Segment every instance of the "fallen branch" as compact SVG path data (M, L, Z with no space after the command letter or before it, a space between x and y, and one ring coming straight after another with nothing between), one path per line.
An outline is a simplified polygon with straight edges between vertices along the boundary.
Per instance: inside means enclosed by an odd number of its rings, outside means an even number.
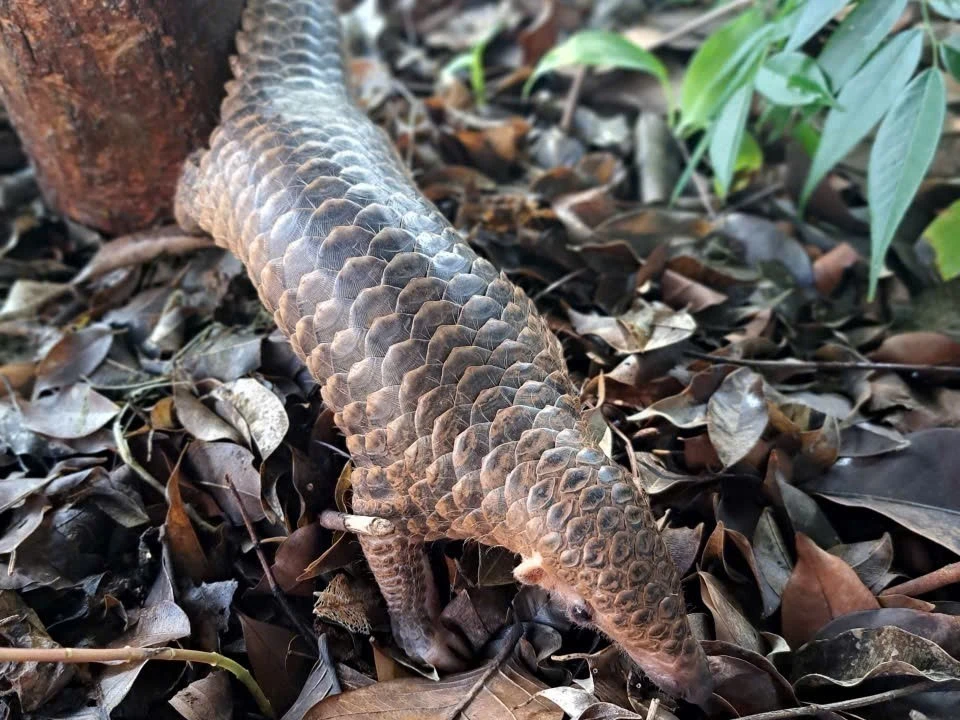
M383 537L393 534L396 529L394 523L387 519L376 517L354 515L331 510L327 510L322 512L319 518L319 524L326 529L376 537Z
M269 718L275 717L271 704L249 670L233 660L217 653L168 647L153 648L135 647L93 649L89 648L34 648L0 647L0 663L53 663L76 664L92 663L115 664L135 663L152 660L201 663L226 670L245 686L253 697L262 713Z
M956 684L950 681L943 682L928 680L892 690L867 696L820 705L814 704L796 708L791 708L760 713L741 717L740 720L787 720L792 718L812 716L833 711L844 711L881 703L932 690L939 690Z
M251 518L245 507L241 496L229 474L225 474L225 481L232 493L242 519L259 561L264 572L267 583L275 599L283 612L303 636L315 646L318 642L318 637L312 628L298 616L288 601L285 593L278 583L263 551L260 539L256 532Z
M882 596L898 594L914 597L929 593L952 584L960 584L960 561L945 566L929 573L883 590L880 594Z
M960 375L960 366L952 366L860 361L802 361L790 359L784 360L772 360L732 358L691 351L684 353L695 358L717 363L723 363L760 369L779 370L841 371L848 370L909 372L914 373L933 373L949 375Z

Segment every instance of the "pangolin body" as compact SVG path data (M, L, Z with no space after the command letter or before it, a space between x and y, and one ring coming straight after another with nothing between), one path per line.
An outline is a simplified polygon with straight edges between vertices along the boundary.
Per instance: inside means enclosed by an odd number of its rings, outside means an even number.
M437 599L422 543L442 538L467 539L506 547L522 556L517 579L546 587L572 611L573 619L596 627L614 639L664 690L698 702L710 694L711 681L705 658L688 625L677 576L644 497L629 475L584 436L577 393L566 371L560 344L526 295L472 250L439 211L418 192L388 139L353 103L346 86L337 16L331 0L249 0L220 122L207 149L186 164L177 193L177 219L186 229L206 231L243 261L260 297L318 382L353 455L354 511L393 519L401 531L386 539L360 538L390 610L396 639L408 653L448 670L460 664L466 648L436 622Z

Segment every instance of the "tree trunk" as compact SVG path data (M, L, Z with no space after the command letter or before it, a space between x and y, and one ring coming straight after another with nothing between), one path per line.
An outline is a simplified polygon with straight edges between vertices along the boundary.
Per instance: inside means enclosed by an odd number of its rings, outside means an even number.
M0 91L9 115L37 169L40 185L49 203L69 218L112 234L134 231L170 217L175 185L182 161L191 150L204 144L215 122L228 70L228 59L244 0L0 0Z

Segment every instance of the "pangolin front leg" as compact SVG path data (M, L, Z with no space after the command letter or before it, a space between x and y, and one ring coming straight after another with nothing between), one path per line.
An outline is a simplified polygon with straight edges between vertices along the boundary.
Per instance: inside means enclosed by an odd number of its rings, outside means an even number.
M392 546L364 540L364 549L392 609L395 634L408 651L446 667L463 650L432 628L437 612L435 595L418 545L421 539L468 539L509 548L523 557L517 579L543 586L570 609L572 619L610 635L662 688L698 703L711 695L712 679L703 651L690 632L676 569L670 561L642 490L583 433L581 408L558 341L527 296L474 250L415 186L387 137L355 106L347 90L337 16L332 0L248 0L219 124L206 151L186 165L176 200L177 218L185 228L204 230L243 261L260 297L320 385L355 462L355 507L360 513L390 517L402 532Z
M394 637L400 647L410 656L425 661L441 671L449 672L464 669L472 654L470 647L454 632L444 627L439 618L441 609L437 589L422 539L417 539L404 532L385 537L360 536L360 543L388 607Z

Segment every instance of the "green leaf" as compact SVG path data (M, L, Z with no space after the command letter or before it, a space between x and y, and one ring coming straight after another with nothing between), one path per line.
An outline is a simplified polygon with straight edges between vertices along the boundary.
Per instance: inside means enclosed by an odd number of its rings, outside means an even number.
M796 125L791 132L791 136L798 142L800 146L809 157L814 157L820 142L820 133L808 122L801 122Z
M726 103L718 116L710 143L709 154L721 197L726 195L735 172L737 158L741 148L753 93L752 85L745 85L734 93Z
M935 67L919 74L902 92L880 126L871 150L868 168L867 193L870 208L871 228L870 296L873 297L886 252L896 231L933 160L942 130L946 111L946 88L942 73Z
M923 31L918 27L897 35L878 51L847 84L837 98L837 107L832 108L826 116L820 141L800 198L800 206L805 206L810 195L822 179L859 142L871 131L907 84L919 61L923 43Z
M848 0L807 0L801 11L800 16L785 46L785 51L794 51L803 45L821 29L847 4Z
M802 106L814 103L828 103L833 101L824 75L813 59L802 53L794 52L786 52L771 57L761 66L757 74L755 85L758 92L777 105L790 106Z
M666 67L653 54L630 41L618 33L596 30L585 30L575 34L543 56L524 86L523 95L527 96L537 80L545 74L560 67L571 66L614 67L650 73L660 81L669 100L671 93Z
M960 80L960 35L955 34L946 38L940 46L940 57L945 67L955 79Z
M820 66L830 80L833 90L838 91L858 71L864 62L882 42L904 10L908 0L862 0L843 21L827 42L818 59Z
M955 20L960 19L960 0L929 0L929 5L935 12L944 17Z
M936 218L924 231L923 236L934 249L937 266L944 280L949 280L960 275L960 200L957 200Z
M680 131L704 128L722 103L725 93L731 88L723 81L733 76L736 70L736 60L744 56L744 50L750 50L752 43L747 43L756 31L764 27L763 13L754 8L715 31L700 47L691 60L683 80L680 102L681 120Z

